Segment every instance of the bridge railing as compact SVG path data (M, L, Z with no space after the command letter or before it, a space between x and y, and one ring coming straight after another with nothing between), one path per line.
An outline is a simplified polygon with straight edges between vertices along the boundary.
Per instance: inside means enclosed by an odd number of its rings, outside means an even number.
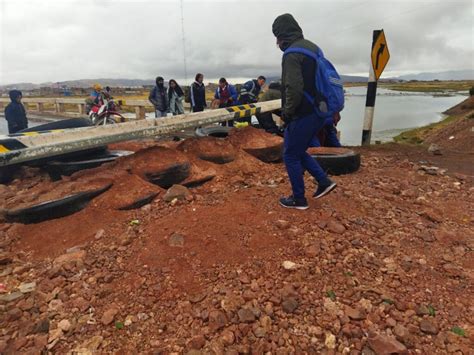
M39 114L47 114L60 116L81 117L87 116L85 99L79 98L30 98L24 97L22 100L27 111L35 112ZM153 105L147 100L132 99L128 100L126 99L116 99L117 102L120 101L122 107L130 107L134 109L136 119L145 119L146 111L147 108L153 108ZM10 102L10 98L0 98L0 110L3 111L4 107ZM189 109L189 103L184 103L184 107Z

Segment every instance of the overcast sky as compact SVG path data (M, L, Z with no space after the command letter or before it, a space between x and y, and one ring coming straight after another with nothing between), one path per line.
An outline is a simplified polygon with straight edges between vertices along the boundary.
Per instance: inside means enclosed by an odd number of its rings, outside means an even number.
M473 0L398 0L266 1L260 0L244 1L201 1L183 0L186 61L188 81L198 72L203 72L207 79L221 77L247 78L261 75L279 75L281 52L276 46L271 26L275 17L283 13L292 13L302 27L305 37L319 45L341 74L368 74L372 30L384 28L391 57L382 78L412 72L473 69ZM0 85L21 82L39 82L95 78L109 78L150 79L158 75L182 79L184 75L183 48L180 1L84 0L0 0Z

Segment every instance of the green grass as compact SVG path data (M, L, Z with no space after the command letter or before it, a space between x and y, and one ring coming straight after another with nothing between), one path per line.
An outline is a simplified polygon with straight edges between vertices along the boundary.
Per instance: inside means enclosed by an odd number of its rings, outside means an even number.
M454 333L460 336L465 337L466 335L465 330L463 328L456 326L455 326L450 330Z
M388 83L380 82L378 86L383 88L400 91L417 92L433 92L466 91L467 94L470 88L474 87L474 81L465 81L412 81L400 83Z
M332 290L330 290L326 292L326 296L332 300L333 301L337 300L336 299L336 295L334 291Z
M422 144L426 138L427 134L444 128L452 123L462 119L462 117L448 116L448 117L439 122L436 122L422 127L416 128L406 131L405 131L394 137L395 142L401 143L412 144Z

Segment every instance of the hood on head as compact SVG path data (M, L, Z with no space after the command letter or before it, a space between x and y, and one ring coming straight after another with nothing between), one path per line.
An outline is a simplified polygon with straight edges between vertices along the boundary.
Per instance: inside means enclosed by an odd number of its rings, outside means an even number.
M276 38L281 42L280 47L283 51L284 50L289 47L295 41L303 38L303 32L301 28L297 22L291 14L284 14L277 17L274 22L272 26L272 31Z
M155 81L156 85L163 85L164 81L164 78L160 76L158 76Z
M18 90L12 90L9 92L9 96L12 102L17 102L17 98L21 96L22 96L22 92Z

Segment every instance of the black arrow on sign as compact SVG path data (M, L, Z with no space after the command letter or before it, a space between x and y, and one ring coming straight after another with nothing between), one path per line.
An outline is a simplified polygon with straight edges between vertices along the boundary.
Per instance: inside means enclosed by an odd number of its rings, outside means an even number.
M375 70L376 69L377 71L379 63L379 59L380 55L382 55L385 48L385 44L381 43L377 53L376 62Z

